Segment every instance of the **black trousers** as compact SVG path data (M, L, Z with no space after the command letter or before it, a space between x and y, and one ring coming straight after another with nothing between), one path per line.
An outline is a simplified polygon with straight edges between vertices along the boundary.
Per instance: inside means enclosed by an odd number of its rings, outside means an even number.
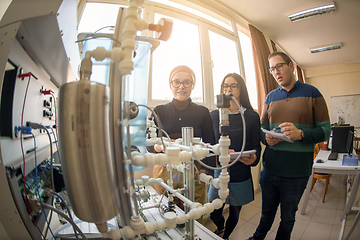
M242 206L237 206L229 205L229 215L227 219L225 225L225 219L223 215L223 211L225 204L219 209L214 210L210 215L210 218L214 223L216 225L218 230L221 230L225 228L224 234L221 238L225 239L229 238L230 235L238 223L240 211Z

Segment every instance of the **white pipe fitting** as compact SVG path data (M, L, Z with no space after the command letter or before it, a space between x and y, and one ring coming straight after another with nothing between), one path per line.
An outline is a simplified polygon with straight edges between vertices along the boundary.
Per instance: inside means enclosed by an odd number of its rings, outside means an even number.
M190 161L192 159L192 155L191 152L183 151L181 151L179 157L178 162L175 164L177 164Z
M209 149L200 147L195 147L197 148L193 148L194 155L195 155L198 160L200 160L204 158L209 155L210 151L209 153Z
M170 160L168 156L164 154L159 154L147 153L143 155L140 154L142 153L136 152L132 152L131 155L131 164L133 164L135 166L154 167L152 166L159 165L164 165L170 162Z
M155 139L155 141L157 137L156 128L154 127L149 127L150 135L151 139Z
M215 199L212 203L208 203L200 207L194 208L187 214L181 214L177 216L175 213L171 214L164 214L164 220L158 221L152 223L148 222L144 223L138 220L131 221L131 226L134 226L134 228L127 226L121 229L110 229L110 232L102 233L102 237L114 239L119 239L123 237L128 238L133 238L137 235L144 234L150 234L156 231L161 230L168 228L172 228L176 227L176 224L186 223L185 222L191 219L196 219L200 217L205 214L210 213L216 209L220 209L223 205L224 201L219 199Z
M185 167L187 167L183 164L177 164L179 165L175 165L175 168L180 172L184 173L185 171Z
M171 211L169 212L164 213L163 217L167 224L167 228L171 229L176 227L177 223L177 214L174 212Z
M220 153L220 146L221 145L217 144L212 147L212 152L213 150L214 154L219 155Z
M182 201L190 207L193 206L193 202L188 199L178 192L176 191L172 188L163 182L161 184L162 188L163 187L167 190L172 193ZM198 206L199 205L194 205L194 207Z
M166 157L167 155L170 161L169 163L174 165L179 163L178 159L179 159L180 150L179 148L171 147L167 147L165 151Z
M132 228L136 231L140 230L144 228L144 222L142 218L138 218L136 219L133 217L131 217L130 224Z
M211 184L209 183L213 182L213 177L204 173L200 173L200 181L205 183L207 184Z
M229 152L230 140L228 136L221 136L219 143L220 148L219 151L220 153L219 160L222 166L225 166L229 164L230 160ZM227 168L223 168L221 172L219 178L219 187L218 194L220 198L221 199L225 201L229 193L228 184L229 180L230 182L230 177L227 171Z
M221 173L218 179L219 179L219 187L218 194L220 198L220 199L225 200L229 194L228 183L230 179L230 176L228 174L224 175Z
M114 47L110 52L110 59L115 62L120 62L123 58L123 52L121 47Z
M217 178L218 179L213 179L211 183L215 188L219 189L220 188L219 183L219 179Z

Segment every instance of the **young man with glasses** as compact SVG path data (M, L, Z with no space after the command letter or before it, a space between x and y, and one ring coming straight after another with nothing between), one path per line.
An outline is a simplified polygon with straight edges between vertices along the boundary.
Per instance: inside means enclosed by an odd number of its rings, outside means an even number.
M271 136L267 134L262 134L262 141L266 146L263 156L263 168L260 174L260 182L262 194L262 215L258 226L254 234L247 240L256 240L265 238L272 225L279 205L281 210L281 219L276 236L275 240L285 240L290 239L292 230L295 222L295 215L298 208L298 204L307 185L308 179L312 171L314 147L316 143L326 141L329 137L331 131L328 111L325 100L321 93L314 87L296 80L293 72L294 68L293 62L285 53L279 52L273 52L268 58L270 66L269 70L280 86L268 94L265 101L261 117L261 126L268 130L280 128L282 132L295 142L291 143Z

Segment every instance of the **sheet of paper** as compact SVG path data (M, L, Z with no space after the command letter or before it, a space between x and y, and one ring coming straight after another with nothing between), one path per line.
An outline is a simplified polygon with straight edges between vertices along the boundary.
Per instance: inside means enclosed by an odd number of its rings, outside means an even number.
M282 133L280 133L272 132L263 128L260 129L266 134L268 134L276 138L279 138L283 140L288 142L293 143L293 140L292 140L286 136Z

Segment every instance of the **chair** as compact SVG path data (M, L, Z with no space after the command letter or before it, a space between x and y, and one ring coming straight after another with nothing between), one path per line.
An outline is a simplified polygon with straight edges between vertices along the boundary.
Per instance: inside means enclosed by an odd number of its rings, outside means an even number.
M357 155L360 155L360 137L355 136L354 139L354 148Z
M310 190L311 192L318 178L319 179L326 179L325 184L323 195L322 203L324 203L325 199L325 195L327 191L331 175L332 174L320 173L315 172L313 177L311 190ZM320 143L316 144L314 152L314 159L320 150Z
M324 203L325 199L325 195L327 191L329 183L330 178L332 174L320 173L314 173L312 184L311 190L310 190L311 192L318 178L319 179L326 179L323 195L322 203Z

